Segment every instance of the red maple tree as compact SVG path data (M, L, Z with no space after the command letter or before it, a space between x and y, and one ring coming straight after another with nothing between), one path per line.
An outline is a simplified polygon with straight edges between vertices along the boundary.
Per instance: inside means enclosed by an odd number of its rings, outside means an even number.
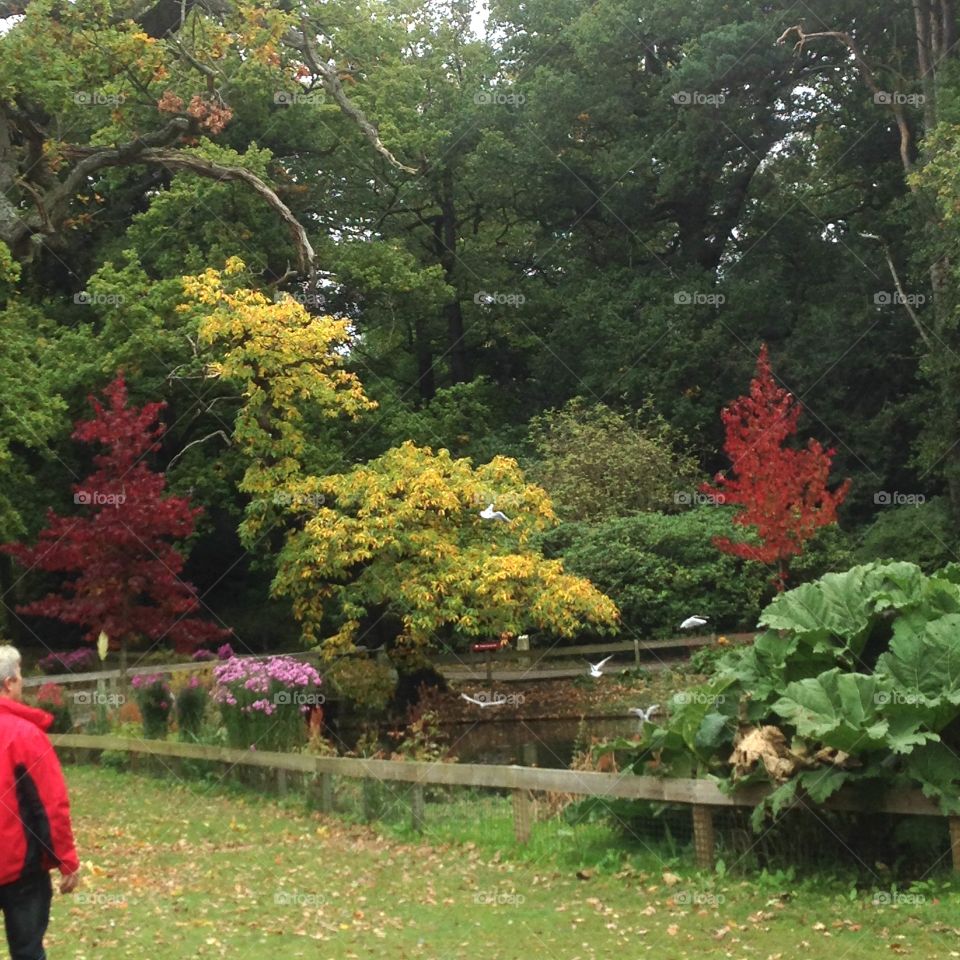
M714 538L714 544L723 552L777 567L774 583L783 591L788 574L790 558L801 553L805 542L821 527L835 522L837 508L843 501L851 484L849 478L832 492L826 487L834 450L823 450L819 442L811 438L803 449L785 445L788 439L795 435L802 406L789 392L776 384L771 371L766 344L762 345L749 395L739 397L721 413L726 435L724 448L731 461L734 477L719 473L714 477L715 487L705 483L700 490L716 497L719 502L740 506L733 523L754 528L759 542L737 542L727 538Z
M18 612L54 618L87 627L82 639L95 643L101 630L121 652L121 669L125 669L128 644L145 637L155 643L168 638L178 651L189 651L202 642L222 638L231 632L194 616L200 605L195 587L179 578L185 561L171 541L189 536L202 509L190 507L188 499L164 495L165 477L147 467L147 455L159 449L164 427L158 420L164 402L149 403L141 408L127 407L127 389L122 373L104 390L107 406L90 396L94 419L76 422L72 438L85 443L100 443L107 449L93 458L95 470L84 482L73 486L75 504L83 505L85 516L59 516L51 509L36 546L11 543L0 547L26 567L72 575L59 590L41 599L17 607Z

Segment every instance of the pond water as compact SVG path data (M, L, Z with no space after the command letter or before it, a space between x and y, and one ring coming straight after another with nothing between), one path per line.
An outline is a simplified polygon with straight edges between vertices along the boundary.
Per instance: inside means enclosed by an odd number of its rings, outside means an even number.
M577 718L555 720L517 720L442 725L442 729L453 752L462 763L488 764L512 764L550 768L569 768L573 755L581 721ZM620 736L630 737L638 732L639 721L632 717L585 719L584 730L587 741L611 739ZM361 731L351 728L341 728L338 739L353 747ZM385 747L394 748L385 728L381 733Z

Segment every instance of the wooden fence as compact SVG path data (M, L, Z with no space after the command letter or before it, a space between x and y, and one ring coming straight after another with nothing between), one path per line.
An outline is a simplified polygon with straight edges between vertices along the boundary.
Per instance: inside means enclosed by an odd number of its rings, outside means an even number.
M755 785L728 796L712 780L668 778L514 766L321 757L302 753L279 753L232 749L209 745L79 734L53 734L50 740L61 749L99 751L109 750L162 757L212 761L237 766L265 768L276 772L279 792L285 792L287 772L296 772L313 777L312 787L316 792L321 810L333 812L334 777L412 784L411 816L414 829L423 829L425 812L423 787L433 785L506 789L512 791L515 838L519 843L528 842L533 820L533 793L543 792L652 801L690 806L697 865L710 869L715 858L714 808L755 807L771 790L765 785ZM860 794L845 788L821 805L830 810L944 817L938 807L918 790L895 790L881 796ZM947 817L947 822L954 870L960 871L960 817ZM816 806L801 799L794 805L814 810Z

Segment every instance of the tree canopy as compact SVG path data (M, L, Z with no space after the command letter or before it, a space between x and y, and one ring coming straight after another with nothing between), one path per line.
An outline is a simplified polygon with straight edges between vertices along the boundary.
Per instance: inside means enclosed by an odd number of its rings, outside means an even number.
M779 383L803 406L796 442L815 437L834 453L833 474L853 481L837 517L852 546L890 550L892 529L936 539L930 555L956 557L960 499L960 380L957 283L958 135L957 13L947 0L808 2L803 20L775 3L727 2L492 0L484 26L464 0L256 3L245 0L22 0L0 6L0 540L36 541L48 507L66 516L70 490L88 471L70 428L122 367L133 406L162 402L165 429L154 455L171 493L202 507L184 575L251 649L298 633L308 585L332 599L316 629L343 639L378 606L365 566L342 570L329 550L408 522L391 510L373 534L364 495L405 475L466 510L491 464L515 463L505 496L542 484L546 492L520 496L521 515L494 531L502 563L549 493L558 518L662 530L640 513L686 514L700 478L726 467L721 411L743 392L762 342L769 345ZM477 521L455 523L430 501L419 526L391 534L407 558L417 535L460 539L492 533ZM397 591L388 619L400 636L427 631L424 599ZM6 609L38 599L5 557L0 578ZM571 601L589 623L610 623L597 596ZM927 501L939 504L904 523L885 522L889 510ZM318 552L299 589L291 581L299 550ZM476 629L513 629L506 607L491 611ZM465 628L462 611L434 613L437 631ZM442 457L449 481L430 483Z

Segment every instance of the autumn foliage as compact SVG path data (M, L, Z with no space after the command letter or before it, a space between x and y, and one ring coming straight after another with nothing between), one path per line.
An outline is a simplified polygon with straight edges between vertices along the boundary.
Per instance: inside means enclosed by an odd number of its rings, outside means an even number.
M194 616L200 604L194 587L179 577L185 560L172 541L190 536L200 511L183 498L164 495L165 476L148 468L147 456L158 449L164 428L158 420L163 403L151 403L140 408L128 407L125 380L120 374L105 390L106 406L91 397L95 418L76 423L73 438L86 444L101 444L106 450L94 457L94 472L82 483L74 486L74 500L81 508L81 515L61 516L50 510L36 546L5 544L0 549L16 558L24 567L69 575L58 592L17 608L22 613L44 616L84 626L84 639L93 643L103 630L115 645L124 646L143 637L153 642L169 641L181 652L230 633Z
M239 489L251 497L239 534L250 550L277 526L285 531L271 593L289 599L306 641L333 657L361 642L371 624L387 623L399 645L422 648L441 638L487 638L537 629L553 635L574 636L586 623L602 632L619 628L617 606L584 579L565 572L561 561L546 559L530 539L558 522L545 490L525 480L516 461L501 456L481 465L407 442L345 473L317 476L302 461L311 444L308 432L315 417L357 418L374 407L357 376L346 368L345 357L351 342L347 321L312 315L291 298L278 300L239 285L246 268L242 261L231 257L223 269L183 278L185 301L181 309L198 315L199 344L219 351L217 362L208 365L208 374L233 384L243 403L235 419L233 443L249 463ZM491 502L509 513L509 522L482 519L479 512Z
M323 641L323 651L331 656L348 650L361 639L364 622L386 615L399 622L398 644L421 648L446 633L465 638L512 636L533 628L555 636L575 637L586 623L601 633L619 630L617 606L585 579L566 572L561 561L545 558L531 540L558 522L544 489L526 482L515 460L500 456L475 468L469 459L454 459L445 448L437 451L408 442L347 473L314 479L323 501L299 531L290 533L279 558L273 594L291 598L307 642ZM340 630L326 639L316 631L331 608L341 613ZM491 501L510 512L508 521L484 520L479 513Z
M718 537L713 544L726 553L776 567L775 582L782 591L788 572L790 558L802 552L804 544L819 528L835 522L837 508L843 501L851 483L848 479L831 492L827 485L834 450L823 450L819 442L811 438L803 448L791 447L786 442L795 435L802 407L790 392L776 384L771 371L766 344L762 345L749 394L739 398L721 412L726 433L725 448L732 465L733 477L720 472L715 478L716 486L704 485L701 490L716 497L720 502L741 507L733 522L754 529L757 539L743 542Z

